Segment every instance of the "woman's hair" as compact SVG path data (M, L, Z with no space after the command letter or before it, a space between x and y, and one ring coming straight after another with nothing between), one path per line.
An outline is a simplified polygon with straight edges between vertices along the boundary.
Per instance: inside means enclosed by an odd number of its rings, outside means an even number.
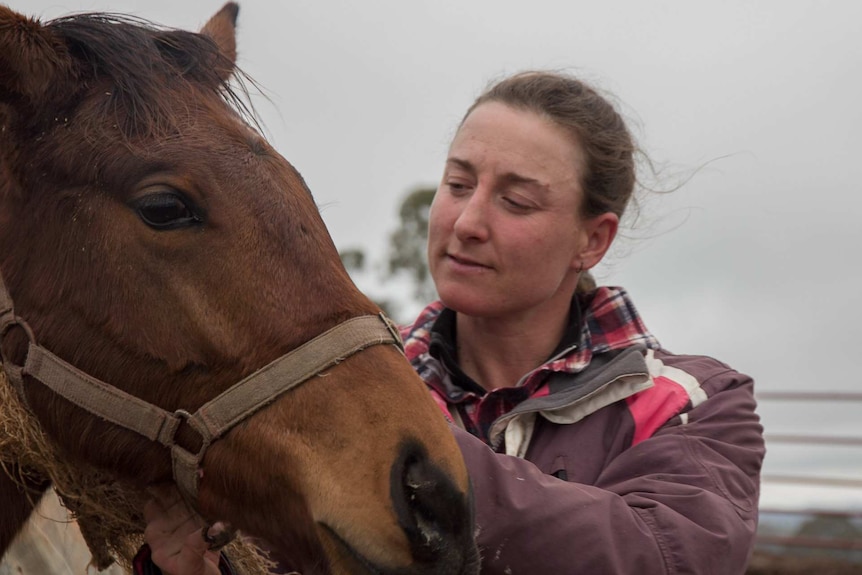
M468 110L464 118L484 102L499 102L512 107L537 113L569 132L585 154L585 165L577 167L584 172L581 184L585 196L581 214L585 217L593 217L610 211L622 218L634 190L636 181L635 157L637 148L623 119L611 103L593 88L577 78L557 72L529 71L511 76L493 85L477 98Z

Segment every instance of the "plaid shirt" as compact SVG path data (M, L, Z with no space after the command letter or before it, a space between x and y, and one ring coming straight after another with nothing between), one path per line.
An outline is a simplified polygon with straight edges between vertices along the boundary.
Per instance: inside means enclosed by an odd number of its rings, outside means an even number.
M640 344L649 349L659 349L659 342L648 332L624 288L601 287L587 294L578 294L573 302L572 324L556 353L543 364L523 376L517 386L485 391L460 370L454 358L446 353L445 348L454 349L454 341L448 341L451 336L437 322L451 313L438 301L425 308L413 325L402 329L406 355L418 373L429 387L435 400L450 420L460 424L469 432L487 442L489 430L494 421L529 398L546 396L551 392L546 384L549 374L557 372L576 374L586 368L594 355Z

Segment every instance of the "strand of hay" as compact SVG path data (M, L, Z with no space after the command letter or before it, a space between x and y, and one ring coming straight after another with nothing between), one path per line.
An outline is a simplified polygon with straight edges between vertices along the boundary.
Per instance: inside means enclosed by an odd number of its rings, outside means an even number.
M0 365L0 468L26 491L27 480L38 483L50 479L62 502L77 521L93 557L92 564L101 570L116 562L126 569L131 570L132 559L144 542L143 533L145 526L142 511L147 495L91 466L72 463L62 457L56 444L44 434L36 418L19 400ZM236 537L224 550L237 570L244 575L267 575L273 565L263 552L241 537ZM26 495L36 501L42 494L28 491Z

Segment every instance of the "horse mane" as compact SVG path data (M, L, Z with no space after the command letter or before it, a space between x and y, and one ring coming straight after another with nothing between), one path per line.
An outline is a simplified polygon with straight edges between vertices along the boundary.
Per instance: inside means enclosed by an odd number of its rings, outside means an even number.
M192 85L211 90L247 123L260 130L260 122L250 102L248 84L257 86L250 77L235 67L234 62L220 52L216 42L206 35L159 26L145 19L117 14L92 12L57 18L46 23L46 27L62 41L77 64L75 83L82 87L79 98L101 81L107 80L113 87L102 102L101 113L118 119L117 126L127 138L165 135L179 123L166 98L169 89L176 89L178 84Z

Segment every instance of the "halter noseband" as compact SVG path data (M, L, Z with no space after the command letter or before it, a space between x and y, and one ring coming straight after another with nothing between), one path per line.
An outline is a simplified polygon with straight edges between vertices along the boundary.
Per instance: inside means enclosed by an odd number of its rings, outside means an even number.
M24 376L31 376L59 395L92 414L170 448L172 456L174 481L190 504L197 501L200 466L211 443L284 393L352 355L374 345L393 344L403 351L403 345L397 330L384 314L354 317L328 330L248 376L206 403L193 413L180 409L172 413L92 377L71 365L36 343L34 335L26 321L15 315L12 300L0 275L0 341L11 328L17 326L23 329L29 339L27 358L23 366L15 365L0 353L0 364L25 406ZM176 433L184 422L200 436L201 446L196 454L176 443Z

